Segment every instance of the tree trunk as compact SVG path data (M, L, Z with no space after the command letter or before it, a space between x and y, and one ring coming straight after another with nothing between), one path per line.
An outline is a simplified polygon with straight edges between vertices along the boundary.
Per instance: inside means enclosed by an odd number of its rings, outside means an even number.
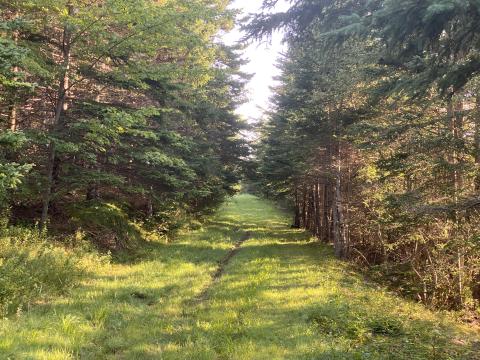
M316 218L315 213L316 215L315 206L315 187L316 186L312 185L309 187L308 196L308 201L309 205L308 206L308 230L315 234L315 224Z
M154 213L153 198L153 186L151 186L150 189L150 191L147 198L147 218L149 219L153 218Z
M474 140L475 146L475 161L477 174L475 180L475 190L480 193L480 93L478 93L476 99L476 111L474 116L475 122L475 136Z
M300 208L298 192L298 189L295 185L295 212L294 219L292 227L295 228L299 229L301 227L300 212Z
M320 185L318 181L316 181L313 190L314 213L314 233L316 238L319 238L320 230L320 206L319 193Z
M475 187L476 195L479 195L480 189L480 90L479 88L476 98L476 110L474 116L474 125L475 123L474 132L474 156L477 174L475 178ZM472 283L472 297L476 302L479 307L480 305L480 271L474 272Z
M461 165L463 160L462 155L461 149L459 147L461 142L463 138L464 116L463 112L464 110L464 105L463 98L456 103L455 110L455 116L453 117L452 130L455 141L454 160L455 169L454 174L454 183L457 199L463 188L464 182L462 169L457 166Z
M450 124L450 128L454 142L452 151L450 157L450 162L453 167L452 176L453 198L455 208L452 215L454 224L451 235L452 240L457 244L457 269L458 273L457 284L458 295L457 299L459 307L463 305L464 259L464 252L462 239L460 239L460 212L458 208L460 195L463 187L463 174L459 166L462 160L460 155L459 144L463 136L463 99L458 100L454 105L453 96L449 100L447 108L447 115L449 118Z
M62 71L59 80L59 85L57 93L57 100L56 100L54 117L51 126L51 133L55 133L59 128L64 111L67 110L66 99L67 93L69 86L69 74L71 59L71 46L72 32L69 25L65 25L63 32L62 47L62 58L63 56ZM56 157L56 149L54 141L50 141L48 148L47 169L47 180L44 191L43 198L42 214L39 225L40 231L45 228L48 218L49 210L53 187ZM74 9L72 5L68 4L68 11L71 17L74 13Z
M345 257L345 244L346 242L345 237L344 224L343 203L341 187L341 183L340 176L337 176L335 188L335 193L333 213L333 221L334 243L335 255L340 258Z
M321 238L324 243L328 243L329 239L328 238L328 186L327 184L323 184L322 189L322 212L321 217L322 215L321 226Z
M302 195L302 199L301 224L303 228L306 228L307 223L306 225L307 215L306 213L307 209L307 191L305 186L304 184Z
M12 105L11 104L9 119L9 126L11 131L15 132L17 129L17 105L15 101L14 101Z
M345 250L346 241L345 234L344 211L343 205L343 201L341 173L342 169L341 156L341 146L342 145L338 144L338 152L337 167L335 183L334 198L333 214L334 236L334 243L335 255L340 258L344 257L346 255Z
M458 280L459 304L463 308L463 300L465 256L465 252L463 243L463 239L458 239L460 242L457 255L458 267ZM463 138L464 116L463 112L464 110L463 98L457 102L454 127L454 137L457 144L459 144ZM461 168L456 168L455 173L456 206L458 206L459 198L463 189L464 183L463 172ZM457 237L461 236L459 229L460 225L460 212L457 208L455 216L456 224L456 235ZM455 162L457 166L461 164L463 160L461 156L461 151L457 148Z
M12 96L12 102L10 106L9 123L9 127L11 131L15 132L17 129L17 102L15 96ZM17 29L13 33L13 41L17 46L19 35ZM18 73L19 69L18 66L14 66L12 70L14 74ZM18 15L19 14L14 13L14 19L16 19ZM13 80L16 81L18 77L14 76Z

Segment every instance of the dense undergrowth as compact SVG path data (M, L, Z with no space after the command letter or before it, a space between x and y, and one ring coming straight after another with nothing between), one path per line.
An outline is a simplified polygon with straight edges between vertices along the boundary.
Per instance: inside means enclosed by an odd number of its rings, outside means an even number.
M118 205L99 202L73 208L67 225L53 227L50 232L39 232L36 228L21 226L9 226L4 223L0 228L0 317L20 314L36 303L47 301L56 296L66 295L91 273L92 269L116 261L121 262L134 258L143 251L149 241L169 242L179 230L201 226L201 222L183 216L160 225L153 222L136 222Z
M40 233L35 229L31 229L16 227L4 227L0 232L0 317L16 314L20 314L34 304L43 301L49 301L52 297L65 295L85 277L91 269L108 260L108 256L98 254L81 239L70 238L60 242L56 239Z
M92 202L71 207L66 224L62 224L58 221L52 225L50 231L39 232L37 228L22 226L9 226L5 220L0 228L0 318L22 313L36 303L46 302L56 296L66 295L91 273L92 269L113 262L127 262L143 253L148 242L167 242L174 238L178 232L202 226L202 217L195 219L177 211L177 217L167 214L168 221L156 218L149 221L138 221L121 206L113 203Z
M175 217L171 213L165 214L165 220L158 214L148 221L137 219L127 207L118 204L95 201L72 206L63 217L64 223L58 220L51 224L50 231L39 232L37 228L18 225L10 227L5 219L0 227L0 318L21 313L33 304L47 301L55 296L66 295L96 268L112 261L123 262L133 259L145 251L148 242L167 242L174 238L179 231L202 227L202 216L196 218L177 211Z

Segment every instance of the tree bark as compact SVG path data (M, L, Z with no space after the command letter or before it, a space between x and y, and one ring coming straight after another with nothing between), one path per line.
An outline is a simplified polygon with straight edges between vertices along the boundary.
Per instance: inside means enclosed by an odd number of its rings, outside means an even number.
M335 180L334 203L333 211L334 239L334 243L335 255L340 258L344 257L346 255L345 250L345 246L346 242L345 233L344 212L343 205L342 182L341 178L342 174L341 151L341 146L342 145L338 144L338 153L337 166Z
M320 229L320 208L319 191L320 185L318 181L314 184L313 192L314 212L314 233L317 239L318 237L319 239Z
M54 117L51 126L51 133L55 133L60 126L62 117L67 108L66 102L66 98L69 85L69 73L71 62L71 48L72 32L68 24L64 26L62 44L62 58L63 56L62 71L59 80L59 85L57 93L57 100L56 100ZM56 152L55 142L51 140L48 147L47 170L47 180L44 191L43 198L42 213L39 225L40 231L45 228L48 218L49 210L52 194L54 179ZM74 13L74 6L68 3L68 12L71 17Z
M14 101L12 105L11 104L9 119L9 126L11 131L14 132L17 130L17 105L15 101Z
M321 213L322 219L321 238L324 243L328 243L329 240L328 235L328 227L329 229L328 220L328 212L329 214L328 205L328 186L329 185L325 184L322 187L322 215Z
M463 138L464 116L463 112L464 110L464 103L462 98L456 102L455 111L455 115L453 118L452 130L455 141L454 160L454 164L456 167L454 173L454 184L457 197L462 190L464 184L463 173L461 168L457 168L459 164L460 166L463 160L461 155L461 151L458 147Z
M9 127L11 131L15 132L17 129L17 102L14 95L13 97L12 95L12 102L10 106L9 123ZM17 30L16 29L13 33L13 41L16 46L18 43L19 35ZM18 66L14 66L12 70L14 74L17 74L19 70ZM18 15L16 12L13 17L16 19ZM14 76L13 80L16 81L18 77Z
M475 178L475 190L478 194L480 191L480 89L476 96L476 110L474 116L474 152L475 150L474 156L477 174ZM477 271L473 276L472 285L472 295L473 299L477 302L477 305L480 305L480 272Z
M301 219L301 223L303 228L306 228L307 224L306 222L307 218L307 213L306 215L307 207L307 193L306 186L304 183L304 185L302 193L302 208L301 215L302 213Z
M153 190L153 186L151 186L150 189L150 191L147 198L147 218L150 219L153 217L154 213L153 199L153 195L154 191Z
M480 93L478 93L476 97L476 111L474 116L475 122L475 132L474 139L475 155L474 153L477 174L475 180L475 189L478 193L480 190Z
M299 187L295 186L295 210L294 208L295 212L294 219L292 227L295 228L299 229L301 227L300 212L300 208L298 192L298 188Z
M335 253L337 257L341 258L345 256L345 235L344 226L343 201L342 197L341 184L340 176L337 176L335 190L335 196L333 213L334 219L333 218L334 232L334 245Z
M460 155L461 153L458 148L463 135L463 99L458 100L454 105L453 96L449 100L447 111L450 121L450 128L454 142L451 154L451 164L453 165L452 180L454 205L453 218L454 226L452 230L451 236L458 245L457 254L457 259L458 281L457 285L458 295L457 301L459 306L463 306L464 268L464 251L461 239L459 239L460 233L459 229L460 225L460 212L458 208L460 195L463 187L463 174L459 166L462 160Z

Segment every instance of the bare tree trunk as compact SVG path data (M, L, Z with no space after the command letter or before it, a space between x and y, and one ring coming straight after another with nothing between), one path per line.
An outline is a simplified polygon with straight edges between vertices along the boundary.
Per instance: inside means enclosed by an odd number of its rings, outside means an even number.
M317 186L315 181L312 186L311 192L312 210L311 223L312 231L315 237L317 237L317 212L318 214L317 207Z
M318 181L319 180L317 180L314 185L313 190L314 211L314 231L316 238L319 238L320 230L320 208L319 191L320 185Z
M340 177L337 177L335 189L335 197L333 213L334 219L334 244L335 252L336 256L341 258L345 256L345 245L346 243L345 234L344 217L342 200L341 182Z
M344 188L345 196L343 197L344 203L344 238L345 242L344 249L344 256L348 257L349 256L351 240L350 221L350 210L351 196L352 172L351 163L347 157L347 174Z
M300 214L300 208L298 192L298 188L299 187L295 186L295 212L294 219L292 227L297 228L297 229L301 227Z
M345 256L345 243L346 245L345 232L344 214L343 201L342 186L341 175L342 168L341 157L341 146L342 145L338 144L338 154L335 184L334 201L333 211L334 235L334 243L335 255L340 258Z
M153 186L150 186L150 191L147 198L147 218L150 219L152 218L154 214L153 199Z
M9 118L10 127L9 125L11 131L15 132L17 129L17 104L14 102L11 106Z
M461 244L460 242L457 254L458 270L458 286L460 306L463 306L464 301L463 300L464 276L465 254L462 238L458 240L462 242ZM464 116L463 112L464 110L464 106L463 99L458 101L456 108L454 128L454 137L456 142L459 143L463 138ZM463 189L464 183L463 172L461 168L455 168L455 178L456 206L458 206L459 198ZM456 237L462 236L459 230L460 224L460 213L457 208L455 216L456 224ZM456 158L455 162L457 166L461 164L463 160L461 156L461 152L457 149L456 154Z
M475 136L474 140L475 146L475 160L477 175L475 179L475 190L480 193L480 93L478 93L476 99L476 111L474 116L475 120Z
M460 191L461 193L464 183L463 172L461 168L457 165L461 165L463 160L461 155L461 151L457 148L462 140L463 138L464 116L463 112L464 110L464 103L463 98L456 103L455 110L455 115L453 118L452 130L456 145L454 153L454 164L456 167L454 173L454 181L455 191L458 198Z
M302 199L301 224L303 228L306 228L307 224L306 225L307 213L306 215L307 207L307 200L306 195L307 197L306 185L304 184L302 191Z
M54 116L51 126L52 132L58 131L63 114L67 109L66 99L69 86L69 73L71 62L71 46L72 32L69 25L65 25L63 33L62 45L62 55L63 57L62 72L60 77ZM43 196L43 200L42 213L39 225L40 230L44 229L47 222L54 180L56 152L55 143L54 141L50 141L48 148L47 169L47 180ZM68 4L68 11L70 16L74 14L74 9L72 5Z
M453 167L452 176L453 198L455 208L452 215L454 224L451 236L458 245L457 251L458 289L458 305L463 306L464 258L464 252L463 245L460 238L459 240L460 232L460 212L458 208L460 195L463 187L463 175L462 171L459 167L461 164L461 153L458 148L460 142L463 136L463 99L458 100L458 102L454 103L453 95L448 99L447 109L447 113L450 123L450 130L454 141L453 148L450 157L450 162Z
M478 196L480 191L480 90L479 88L476 98L476 111L474 115L475 127L474 141L475 151L475 161L477 174L475 180L475 190ZM477 271L473 276L472 293L472 297L480 307L480 271Z
M12 97L12 102L10 106L9 123L9 127L11 131L15 132L17 129L17 102L15 96ZM13 41L17 46L19 37L18 31L15 30L13 33ZM12 70L14 74L17 74L19 70L18 66L14 66ZM16 19L18 15L16 12L12 18ZM16 81L18 77L14 76L13 80Z
M324 243L328 243L329 239L328 238L328 185L324 184L322 188L322 221L321 238Z

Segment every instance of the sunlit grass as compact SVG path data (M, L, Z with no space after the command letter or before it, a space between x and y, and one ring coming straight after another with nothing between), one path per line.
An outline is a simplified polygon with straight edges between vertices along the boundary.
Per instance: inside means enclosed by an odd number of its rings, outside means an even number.
M172 244L150 243L133 260L92 269L94 275L68 297L59 299L49 304L40 304L20 316L0 321L0 358L25 359L326 359L476 359L474 342L479 334L451 321L446 315L434 314L417 304L400 299L367 282L344 263L333 258L330 249L311 241L306 233L290 229L287 217L267 203L248 195L242 195L234 198L200 230L183 234ZM220 261L246 232L250 232L250 238L228 264L222 277L213 283L211 277ZM206 296L200 300L196 297L204 291Z

